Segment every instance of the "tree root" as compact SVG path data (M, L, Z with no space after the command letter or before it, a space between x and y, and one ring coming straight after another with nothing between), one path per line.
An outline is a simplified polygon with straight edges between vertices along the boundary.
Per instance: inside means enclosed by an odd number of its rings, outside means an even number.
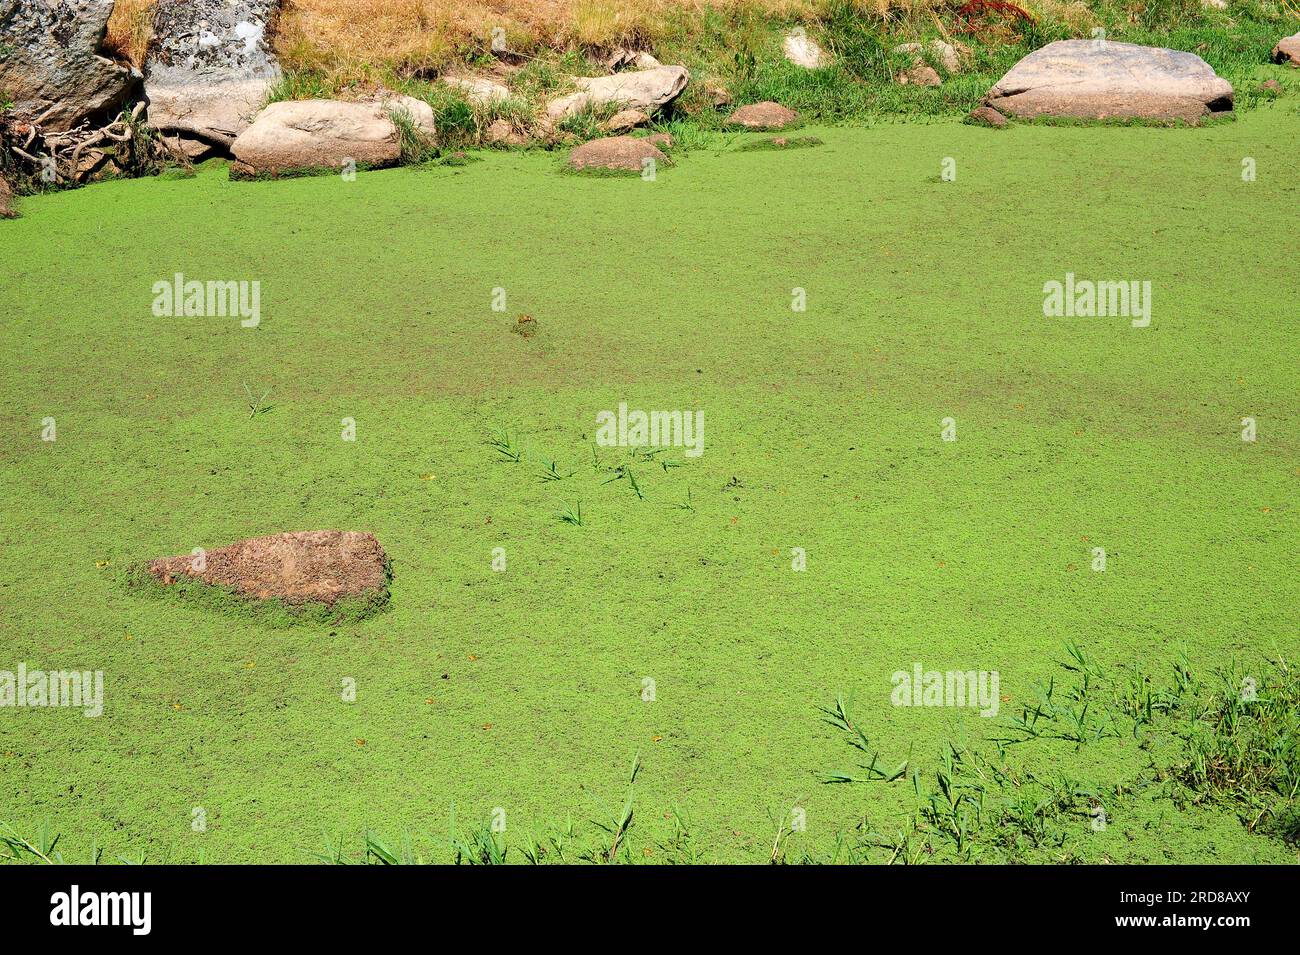
M56 102L33 121L27 122L0 114L0 167L17 182L41 183L47 186L71 187L83 184L98 173L105 160L111 157L114 172L125 175L139 175L154 171L170 157L170 150L140 121L146 104L142 99L105 126L95 128L83 123L69 131L45 131L40 124L59 107ZM83 156L94 161L83 162Z

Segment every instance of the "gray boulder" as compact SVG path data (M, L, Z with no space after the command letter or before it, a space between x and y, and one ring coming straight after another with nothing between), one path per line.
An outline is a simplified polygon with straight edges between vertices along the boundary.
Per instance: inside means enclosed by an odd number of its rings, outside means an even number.
M298 170L341 169L350 161L358 166L379 167L397 163L400 157L399 135L384 103L347 102L331 100L280 101L267 106L233 143L232 152L236 160L235 172L247 175L277 175Z
M149 100L149 123L164 133L228 148L262 108L271 87L281 75L266 39L267 28L278 7L278 0L158 0L154 18L154 40L146 71L145 90Z
M101 49L114 0L0 0L0 88L13 102L13 113L18 120L40 120L45 131L66 131L87 120L109 119L123 106L139 80L140 73L101 54Z
M467 76L469 77L443 76L441 82L461 91L467 99L474 103L485 106L505 101L510 97L510 91L505 85L483 77Z
M608 76L577 78L575 82L580 91L557 99L547 105L547 115L554 122L587 109L611 105L627 109L635 109L650 114L671 102L684 90L689 80L689 72L682 66L661 66L656 68L623 72Z
M894 47L892 52L908 54L912 57L911 67L925 64L926 53L949 74L954 74L960 71L961 61L958 50L952 45L940 39L935 39L926 44L914 42L902 44Z
M816 41L809 37L803 27L796 27L783 37L783 53L786 60L795 65L808 69L822 68L830 64L831 59Z
M1209 65L1195 54L1164 48L1097 40L1055 41L1023 58L993 87L983 102L1004 114L1027 119L1041 116L1092 119L1148 119L1194 123L1207 116L1233 109L1233 90L1229 83L1216 75Z

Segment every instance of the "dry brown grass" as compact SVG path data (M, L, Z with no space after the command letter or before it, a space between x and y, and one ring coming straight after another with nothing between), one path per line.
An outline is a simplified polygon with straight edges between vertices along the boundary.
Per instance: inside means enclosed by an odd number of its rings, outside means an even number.
M671 18L700 11L706 4L696 0L287 0L279 22L277 46L287 64L343 72L375 65L407 68L436 67L471 49L486 50L494 28L504 29L509 48L526 53L542 47L562 47L574 43L589 47L606 47L629 42L651 43ZM721 8L744 8L771 15L808 15L822 6L825 0L712 0L706 5Z
M378 70L438 68L474 50L487 50L494 27L504 29L510 49L525 53L576 44L589 48L607 48L619 44L651 45L673 25L710 7L743 14L801 20L815 18L831 0L284 0L273 43L285 66L321 70L340 78L368 79ZM118 0L109 25L108 46L138 65L142 63L151 32L151 16L155 0ZM863 10L880 16L889 10L928 9L935 0L853 0Z
M148 45L152 35L152 16L155 0L116 0L109 22L105 45L117 57L127 60L137 67L143 64Z

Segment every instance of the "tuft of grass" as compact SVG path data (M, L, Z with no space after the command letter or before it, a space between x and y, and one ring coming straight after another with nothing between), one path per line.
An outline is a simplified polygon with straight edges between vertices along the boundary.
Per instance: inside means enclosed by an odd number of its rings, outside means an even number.
M911 777L917 805L905 825L890 837L872 831L858 849L884 850L886 863L954 860L972 862L1082 861L1070 842L1122 808L1151 783L1167 778L1177 788L1163 793L1177 802L1238 807L1245 828L1295 845L1300 839L1300 680L1283 659L1264 664L1248 684L1244 669L1234 666L1217 674L1219 681L1207 698L1181 657L1169 685L1158 687L1150 676L1132 667L1124 684L1111 684L1103 670L1078 645L1068 644L1061 668L1075 675L1075 685L1061 694L1073 702L1084 700L1097 711L1096 726L1131 720L1136 740L1138 725L1177 730L1179 713L1191 716L1178 761L1149 781L1097 783L1013 765L1001 740L992 754L949 741L930 776L914 770ZM848 704L838 697L833 708L823 709L824 719L843 732L851 746L870 757L865 776L842 772L819 773L825 782L860 782L885 780L876 752L851 717ZM1062 717L1041 712L1042 698L1027 721L1039 737L1049 737L1036 723ZM1081 734L1072 718L1056 738L1073 741L1095 735L1091 728Z
M575 472L561 473L559 469L557 460L544 460L544 465L540 476L543 481L547 482L563 480L573 476Z
M599 854L592 856L591 861L597 861L609 864L619 861L622 852L624 861L630 861L626 840L635 818L634 806L636 781L642 767L639 753L634 756L628 783L628 791L621 808L611 815L607 821L597 821L596 825L608 834L609 840L607 848Z
M31 838L25 837L13 825L0 820L0 861L15 862L32 862L44 864L60 864L64 860L56 849L60 838L58 834L51 835L48 824L43 822Z
M396 106L388 111L389 117L397 129L399 142L400 160L403 165L418 165L438 157L438 149L429 136L419 127L408 111Z
M458 833L456 825L455 803L451 808L450 839L454 864L483 865L505 865L507 849L502 838L487 821L473 827L464 836Z
M273 389L268 387L260 397L255 398L253 392L245 382L243 386L246 396L247 406L249 410L249 419L251 420L261 414L265 414L271 411L273 406L264 404Z
M267 97L268 104L283 101L309 99L327 99L336 98L345 88L337 79L328 74L312 70L288 68L283 70L281 77L271 88Z
M826 783L849 783L869 781L893 782L906 774L911 757L893 768L880 765L880 757L867 736L853 718L850 711L852 702L837 696L832 708L822 708L823 720L843 733L851 746L865 756L869 762L860 765L856 771L839 771L823 772L818 774Z
M138 68L143 66L153 34L153 16L156 0L116 0L109 18L103 47L110 55L126 60Z
M1194 714L1187 740L1187 757L1173 769L1173 776L1186 787L1190 802L1220 802L1241 807L1248 830L1272 833L1291 843L1300 843L1300 676L1282 658L1257 668L1253 675L1238 664L1218 672L1211 698Z
M574 504L570 505L566 503L563 510L558 512L556 516L560 522L576 526L584 526L584 520L581 499Z
M519 463L524 455L524 451L517 443L509 431L502 429L489 435L484 443L493 448L511 463Z

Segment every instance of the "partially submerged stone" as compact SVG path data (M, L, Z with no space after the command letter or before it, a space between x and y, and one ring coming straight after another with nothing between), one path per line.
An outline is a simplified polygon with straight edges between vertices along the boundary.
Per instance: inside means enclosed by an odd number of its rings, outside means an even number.
M731 114L726 121L729 125L738 126L753 130L772 130L784 128L798 120L798 113L770 100L740 107Z
M1001 113L989 106L979 106L969 114L968 119L974 124L998 128L1008 126L1008 120Z
M152 50L146 68L145 90L149 101L149 124L163 133L204 141L227 151L237 136L247 128L264 105L271 88L281 75L267 41L267 26L278 5L278 0L159 0L154 14Z
M256 601L278 600L293 606L317 603L332 607L339 601L353 599L372 601L387 599L389 560L374 534L350 531L321 530L285 533L253 538L198 553L154 559L147 564L147 573L163 587L189 581L227 589L244 598Z
M590 141L573 149L568 160L569 166L575 170L598 169L641 171L649 159L657 162L666 160L667 156L648 140L626 136L614 136Z
M84 121L106 121L119 111L140 79L140 73L101 54L113 0L12 1L0 3L0 100L10 100L12 117L27 122L38 120L46 132L68 131Z
M609 106L639 110L650 115L672 102L685 88L689 80L689 72L682 66L661 66L656 68L617 73L609 76L576 78L575 82L580 91L553 100L547 107L547 115L554 122L588 109Z
M1053 42L1021 59L990 91L983 103L1017 118L1055 117L1104 120L1143 119L1196 123L1209 115L1232 110L1234 90L1203 59L1189 52L1110 41L1066 40Z
M395 164L401 158L398 131L382 104L346 102L333 100L301 100L274 103L259 113L252 125L237 137L231 149L237 161L237 172L254 175L275 175L298 170L339 169L350 161L358 166L379 167Z

